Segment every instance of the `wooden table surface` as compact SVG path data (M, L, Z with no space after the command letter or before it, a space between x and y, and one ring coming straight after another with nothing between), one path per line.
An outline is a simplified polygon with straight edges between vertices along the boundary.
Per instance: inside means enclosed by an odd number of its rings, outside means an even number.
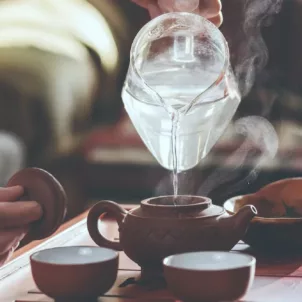
M86 217L87 213L84 214L62 226L58 232L51 237L44 241L36 242L24 247L16 252L12 260L0 269L0 301L3 302L49 302L53 300L40 293L37 289L32 278L29 263L29 256L35 251L58 246L85 245L91 246L95 245L90 238L86 226ZM246 302L287 302L302 301L302 255L293 259L288 258L283 260L276 258L263 259L257 258L257 265L255 281L252 288L241 301ZM118 277L115 284L110 291L105 294L104 297L100 297L99 301L107 302L162 301L168 302L177 300L166 290L147 290L135 285L130 285L122 288L118 286L129 278L138 276L140 272L139 267L134 263L122 252L120 254L120 263ZM100 230L107 238L112 239L117 238L118 235L117 226L114 221L105 218L100 224ZM239 251L246 252L247 247L244 243L240 243L233 249Z

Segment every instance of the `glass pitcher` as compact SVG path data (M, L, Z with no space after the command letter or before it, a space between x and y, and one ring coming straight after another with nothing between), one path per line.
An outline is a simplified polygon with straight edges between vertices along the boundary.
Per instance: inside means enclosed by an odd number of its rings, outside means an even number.
M208 153L227 127L235 112L240 102L240 95L229 64L229 53L226 40L218 28L209 21L199 15L190 13L167 13L152 20L139 31L132 45L130 57L130 64L124 85L122 95L125 108L142 140L159 163L167 169L175 171L175 164L177 172L185 171L197 165Z

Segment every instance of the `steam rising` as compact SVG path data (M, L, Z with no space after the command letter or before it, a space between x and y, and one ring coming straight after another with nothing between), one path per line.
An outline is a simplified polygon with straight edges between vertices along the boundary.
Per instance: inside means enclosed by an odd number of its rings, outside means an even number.
M259 116L250 116L238 119L235 123L235 131L244 137L243 142L239 148L226 159L225 166L231 166L233 171L224 172L222 168L215 171L208 177L196 191L194 181L201 183L201 179L192 178L190 172L180 176L179 182L182 186L187 185L186 193L206 196L212 191L223 184L232 182L234 184L228 187L228 195L241 189L256 179L259 167L264 163L268 162L274 158L278 149L278 136L270 122L264 118ZM243 36L240 40L239 51L236 55L236 59L233 65L234 74L237 80L239 89L242 97L245 97L250 91L255 81L256 77L265 66L268 60L268 51L261 32L263 26L269 26L273 21L273 16L279 13L281 9L283 0L245 0L243 10ZM239 170L245 163L250 156L257 148L258 154L253 154L253 164L247 176L238 182ZM170 194L172 192L171 179L166 178L161 181L156 189L156 195ZM271 100L266 100L270 103L266 108L272 108ZM267 115L268 111L261 114ZM240 23L237 28L240 28Z
M226 161L225 165L232 165L233 173L228 172L224 174L223 169L219 169L209 176L199 189L197 193L199 195L203 195L207 196L213 189L227 182L234 181L239 175L239 168L241 168L248 157L250 152L256 149L260 151L259 154L253 157L254 162L253 167L246 177L228 188L227 195L237 191L253 181L257 177L258 169L263 163L268 162L276 155L278 148L278 137L272 125L264 118L257 116L251 116L249 117L242 118L235 122L235 129L237 133L245 136L246 138L242 144Z
M275 157L278 149L278 136L270 122L263 117L252 116L239 119L235 123L235 131L240 134L246 137L241 146L226 160L225 166L232 166L233 173L228 172L224 173L223 169L219 169L213 172L203 183L196 194L206 196L214 189L227 182L229 183L233 181L234 185L228 186L227 194L231 194L241 189L255 180L258 174L258 169L263 163L268 162ZM245 4L243 8L243 25L244 39L241 39L239 49L238 58L234 67L234 72L242 97L246 96L250 91L255 81L255 78L265 66L268 60L268 50L264 41L261 31L263 27L271 24L274 15L280 12L283 0L245 0ZM240 174L240 169L255 149L259 149L260 153L253 157L254 161L251 169L246 177L238 182L237 179ZM271 104L266 108L271 108Z
M243 18L243 26L244 38L240 41L241 43L238 55L238 59L234 68L234 72L238 82L242 97L246 96L251 89L254 83L256 74L260 72L265 66L268 60L268 50L261 32L262 27L269 25L273 22L273 16L279 13L282 7L283 0L245 0L245 4L243 10L244 17Z

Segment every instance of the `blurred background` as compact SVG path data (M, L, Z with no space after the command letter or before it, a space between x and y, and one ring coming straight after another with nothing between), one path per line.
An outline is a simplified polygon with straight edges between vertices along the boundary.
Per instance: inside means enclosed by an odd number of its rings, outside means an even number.
M58 178L68 194L68 219L82 212L94 202L103 199L110 199L123 203L136 203L143 198L171 192L170 172L160 167L141 141L124 111L120 94L127 70L131 43L139 29L149 20L148 12L127 0L0 0L0 181L3 186L10 176L22 167L33 166L46 169ZM302 102L301 98L302 78L302 38L299 33L302 27L302 3L298 0L285 0L281 12L260 29L268 49L268 63L257 71L251 90L244 97L233 122L200 166L182 175L182 193L203 194L201 187L205 183L211 183L206 190L215 203L221 204L227 197L254 191L269 182L286 177L302 175ZM260 144L245 144L249 130L239 131L235 121L248 116L259 116L268 120L273 126L279 140L279 147L276 156L262 157L272 142L268 139ZM221 29L228 40L231 52L231 60L236 64L245 40L238 27L245 13L241 0L223 0L224 23Z

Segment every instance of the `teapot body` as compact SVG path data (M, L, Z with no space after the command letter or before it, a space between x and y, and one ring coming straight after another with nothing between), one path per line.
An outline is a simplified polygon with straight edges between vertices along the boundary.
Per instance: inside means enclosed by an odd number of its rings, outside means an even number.
M238 242L229 238L228 234L230 229L221 227L219 220L229 215L221 211L221 215L207 218L199 217L189 219L187 218L172 218L138 217L131 212L127 214L119 229L120 235L120 241L122 248L127 256L143 268L160 267L164 258L170 255L187 252L213 250L230 250Z

